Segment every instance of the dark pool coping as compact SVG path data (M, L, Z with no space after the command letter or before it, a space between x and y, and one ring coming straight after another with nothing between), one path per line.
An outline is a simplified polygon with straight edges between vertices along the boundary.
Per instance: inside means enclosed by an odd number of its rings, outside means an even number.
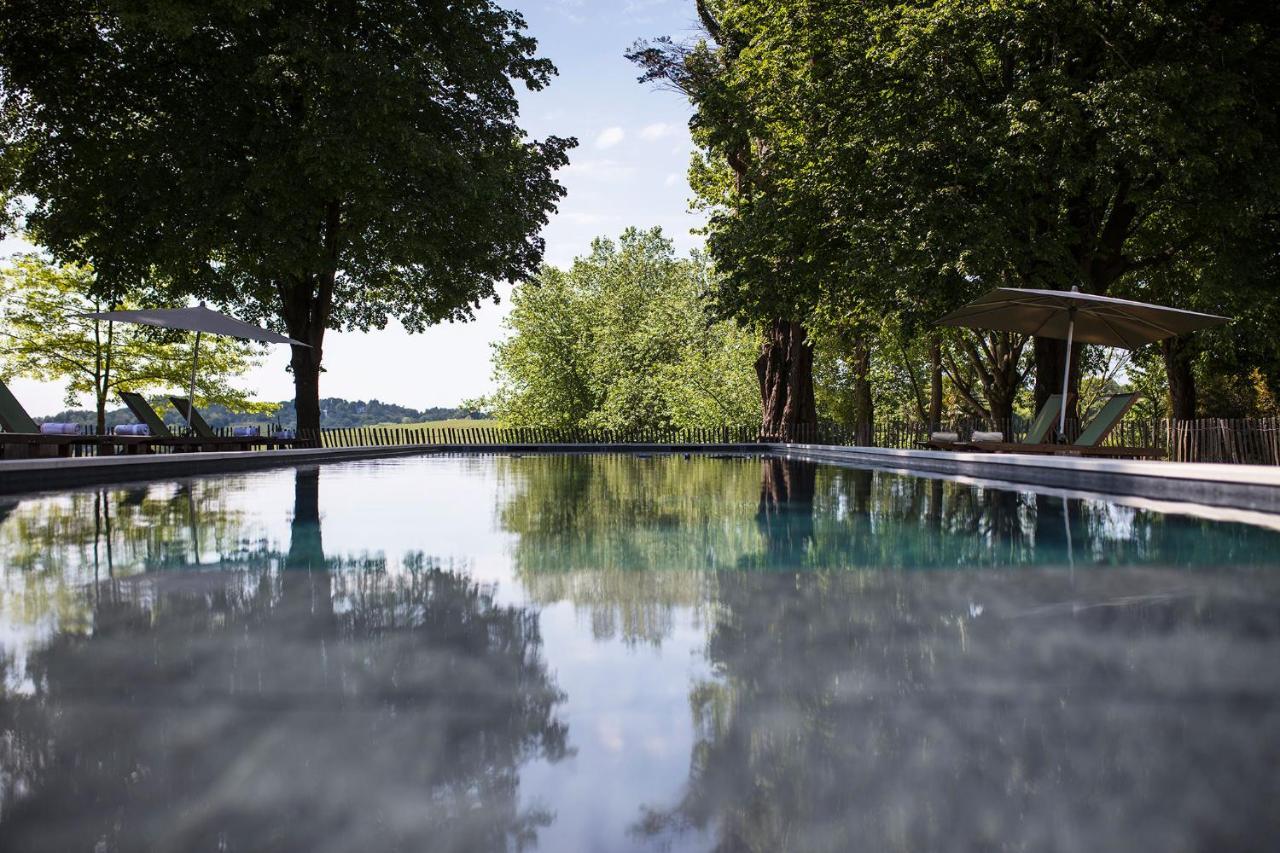
M278 467L407 456L461 454L696 453L706 455L721 453L757 455L764 453L850 467L872 467L978 478L985 480L1275 513L1280 513L1280 467L1074 458L1024 454L995 454L791 444L604 444L404 445L389 447L331 448L0 461L0 492L9 494L112 483L205 475Z
M900 450L791 444L772 446L774 453L783 457L853 467L873 467L908 472L919 472L979 478L984 480L1165 501L1180 502L1280 514L1280 467L1063 457L1028 454L1006 454L919 450Z

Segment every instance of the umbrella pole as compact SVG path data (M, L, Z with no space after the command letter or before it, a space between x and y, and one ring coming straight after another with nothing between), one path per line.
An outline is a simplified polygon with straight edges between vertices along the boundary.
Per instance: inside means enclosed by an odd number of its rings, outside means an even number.
M1068 404L1069 379L1071 363L1074 328L1075 308L1070 308L1069 313L1069 325L1064 362L1065 362L1063 379L1062 402L1060 409L1059 441L1063 441L1065 434L1065 421Z
M201 333L198 329L196 333L193 351L193 360L190 377L187 419L189 429L194 433L194 397L196 376Z

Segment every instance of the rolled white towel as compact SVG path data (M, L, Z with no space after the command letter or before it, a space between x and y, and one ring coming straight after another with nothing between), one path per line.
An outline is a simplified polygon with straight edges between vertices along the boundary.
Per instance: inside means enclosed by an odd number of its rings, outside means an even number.
M971 441L976 443L981 442L1003 442L1004 436L1002 432L996 431L988 432L976 431L971 434Z
M237 438L248 437L258 437L260 434L258 427L234 427L232 431L232 436Z
M954 443L960 440L959 433L942 431L943 432L933 432L929 435L931 441L942 443Z
M122 436L150 436L149 428L144 424L122 424L115 427L113 431L115 435Z
M49 422L40 425L40 433L47 435L75 435L79 433L79 425L74 423L67 423Z

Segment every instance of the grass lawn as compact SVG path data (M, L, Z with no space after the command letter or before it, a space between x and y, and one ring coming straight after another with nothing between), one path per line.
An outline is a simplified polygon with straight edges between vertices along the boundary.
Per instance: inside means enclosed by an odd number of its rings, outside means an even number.
M451 419L407 424L392 423L375 425L380 429L407 429L411 430L470 429L482 428L491 429L501 429L504 425L497 419Z

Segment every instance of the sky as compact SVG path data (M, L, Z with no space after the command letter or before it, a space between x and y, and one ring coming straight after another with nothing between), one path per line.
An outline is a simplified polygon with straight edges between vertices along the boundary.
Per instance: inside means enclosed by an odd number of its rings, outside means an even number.
M587 251L594 236L619 234L624 228L661 226L682 253L701 243L690 231L703 222L700 216L688 210L689 188L685 177L692 149L687 127L691 108L681 96L637 83L638 69L622 56L636 39L667 35L681 39L696 36L694 0L497 0L523 14L541 55L554 61L560 73L546 90L522 94L521 126L535 139L553 135L577 137L580 146L570 153L570 164L557 175L568 192L544 232L547 262L563 266ZM326 336L321 396L390 402L417 408L454 405L492 391L491 343L501 338L511 287L502 284L500 305L486 304L471 323L439 325L420 335L409 335L397 326L366 334L329 332ZM275 401L293 398L287 348L276 347L241 382L260 399ZM61 385L16 379L9 386L33 416L51 415L65 408ZM31 248L12 238L0 243L0 256Z

